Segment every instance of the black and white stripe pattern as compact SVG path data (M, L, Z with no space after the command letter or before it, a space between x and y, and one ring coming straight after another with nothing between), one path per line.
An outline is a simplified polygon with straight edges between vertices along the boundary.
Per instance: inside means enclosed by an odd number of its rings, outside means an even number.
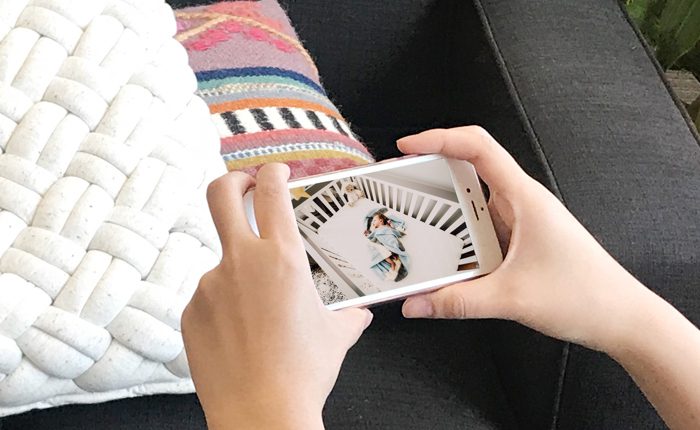
M218 115L224 122L226 127L227 127L231 134L240 134L245 132L245 129L240 122L237 116L231 112L225 112ZM222 127L217 127L220 129Z
M268 107L262 108L245 109L213 115L213 119L222 138L245 133L255 133L264 131L292 129L325 130L337 133L354 139L355 137L347 124L343 121L322 112L297 108L287 108Z

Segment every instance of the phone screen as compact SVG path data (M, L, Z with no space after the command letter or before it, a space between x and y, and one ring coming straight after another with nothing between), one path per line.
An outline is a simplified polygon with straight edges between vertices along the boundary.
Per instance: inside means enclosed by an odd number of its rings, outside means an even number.
M453 183L448 163L443 158L403 167L329 181L292 189L291 193L297 222L307 251L314 281L323 302L327 305L437 279L478 268L478 261Z

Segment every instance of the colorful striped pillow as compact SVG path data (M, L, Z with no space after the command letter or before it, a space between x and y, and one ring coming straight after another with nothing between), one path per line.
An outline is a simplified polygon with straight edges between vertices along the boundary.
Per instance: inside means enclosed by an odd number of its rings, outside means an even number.
M229 170L242 170L253 174L263 164L274 161L287 163L291 168L293 177L307 176L373 162L372 156L352 132L350 126L327 96L320 82L318 72L312 58L299 41L285 13L275 0L223 2L207 6L182 9L176 12L178 23L178 39L186 48L198 81L199 95L207 102L221 138L221 153Z

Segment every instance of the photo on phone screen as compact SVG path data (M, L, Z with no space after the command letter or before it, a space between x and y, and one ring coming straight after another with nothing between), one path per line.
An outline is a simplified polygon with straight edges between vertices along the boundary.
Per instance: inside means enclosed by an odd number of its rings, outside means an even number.
M327 305L449 276L464 271L478 268L478 262L446 160L438 159L403 167L328 181L290 190L297 221L310 262L313 278L323 302Z

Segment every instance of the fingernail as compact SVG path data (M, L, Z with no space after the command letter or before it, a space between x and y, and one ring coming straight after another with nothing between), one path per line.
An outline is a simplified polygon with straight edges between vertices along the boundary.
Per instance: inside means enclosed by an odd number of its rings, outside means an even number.
M433 307L431 301L424 297L416 297L407 299L403 307L403 313L405 317L410 318L414 318L427 317L432 316L433 312Z
M364 328L366 329L371 323L373 319L373 314L371 311L367 310L366 311L367 314Z

